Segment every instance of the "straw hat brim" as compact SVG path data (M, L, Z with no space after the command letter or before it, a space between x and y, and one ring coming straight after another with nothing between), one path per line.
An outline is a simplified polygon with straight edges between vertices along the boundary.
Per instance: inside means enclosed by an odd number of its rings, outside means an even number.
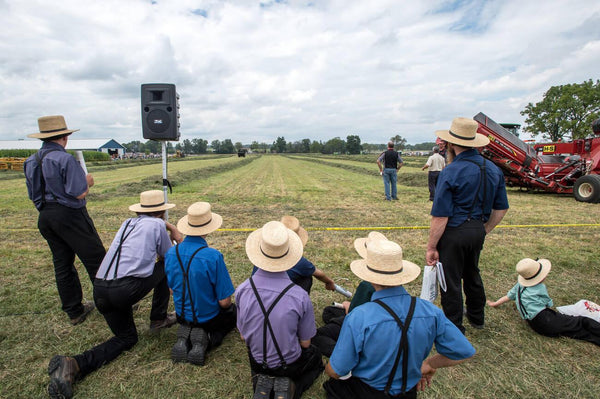
M363 280L373 283L386 286L397 286L406 284L416 279L419 275L421 271L419 266L409 261L402 260L402 271L393 274L379 273L368 268L367 262L366 258L353 261L350 265L351 271L357 276Z
M175 207L175 204L166 203L166 204L161 205L152 207L144 206L143 207L141 203L136 203L138 204L131 205L129 208L130 211L137 212L148 213L152 212L156 212L164 210L167 210Z
M301 258L303 253L303 245L299 236L292 230L288 229L288 240L289 250L283 257L274 259L267 256L262 252L260 246L262 234L262 228L252 232L248 237L246 241L246 254L253 265L263 270L271 272L279 272L288 270L295 266Z
M299 226L298 232L295 233L300 237L303 246L305 246L308 240L308 234L306 230L304 228L300 227Z
M545 279L549 273L551 269L551 262L547 259L538 259L538 262L542 265L542 269L538 275L534 278L530 279L526 279L520 275L518 277L518 281L521 286L528 287L533 286L539 283Z
M198 227L191 226L188 222L189 215L186 215L179 220L177 224L177 229L183 234L190 236L199 236L208 234L216 230L221 226L223 221L222 216L215 213L211 212L211 220L208 224Z
M372 237L362 237L354 240L354 247L357 252L363 259L367 257L367 252L366 245L367 241L371 239L375 239L388 240L386 236L381 233L377 232L371 232L370 235Z
M64 129L66 130L61 130L57 132L45 133L39 133L28 134L27 137L33 138L44 139L53 137L57 136L61 136L63 135L72 133L81 130L79 129L72 130L70 129Z
M489 138L482 134L476 132L475 138L471 140L461 139L451 135L449 130L439 130L435 132L436 136L440 138L445 141L466 147L481 147L486 146L490 142Z

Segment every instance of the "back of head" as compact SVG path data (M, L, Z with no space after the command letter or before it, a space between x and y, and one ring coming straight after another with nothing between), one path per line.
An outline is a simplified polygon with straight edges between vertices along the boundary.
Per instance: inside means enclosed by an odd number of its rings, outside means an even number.
M393 149L394 147L394 143L390 141L389 143L388 141L388 147L389 149Z

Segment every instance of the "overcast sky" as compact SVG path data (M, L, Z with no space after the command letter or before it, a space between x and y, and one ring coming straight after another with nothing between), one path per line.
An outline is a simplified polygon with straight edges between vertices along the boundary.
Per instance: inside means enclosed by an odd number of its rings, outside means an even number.
M280 135L290 142L306 138L323 141L352 134L359 135L363 143L383 143L398 133L411 144L434 140L434 130L448 128L454 116L471 117L482 111L497 122L524 123L520 113L529 102L537 103L551 86L600 79L600 0L499 0L495 1L373 0L226 1L196 0L62 0L58 1L0 0L0 134L5 141L23 138L38 130L37 118L43 115L64 114L69 128L80 129L76 138L113 138L120 142L142 140L140 93L141 83L175 83L180 97L181 139L193 139L272 142Z

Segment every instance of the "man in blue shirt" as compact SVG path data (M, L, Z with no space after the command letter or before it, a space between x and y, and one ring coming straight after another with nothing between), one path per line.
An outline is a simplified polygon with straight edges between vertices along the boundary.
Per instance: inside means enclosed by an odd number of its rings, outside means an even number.
M187 236L182 243L170 249L166 255L165 268L169 286L172 290L177 319L180 325L177 334L177 340L172 349L171 355L174 362L189 362L196 365L204 365L207 351L220 345L226 334L236 326L236 307L231 300L234 288L222 255L217 249L207 247L206 236L219 228L222 224L222 217L211 211L211 205L206 202L197 202L188 207L187 215L180 219L177 225L178 230Z
M92 175L85 174L80 164L65 149L70 135L78 130L68 130L63 116L46 116L38 118L39 132L27 136L43 140L42 148L24 162L24 169L29 197L39 211L38 226L40 233L46 240L52 253L56 283L63 310L69 317L72 325L80 324L94 308L94 303L90 301L82 303L83 296L80 280L74 264L75 254L79 257L92 282L105 253L105 249L86 208L86 197L94 182Z
M503 218L509 208L503 174L501 170L490 161L483 158L475 148L487 145L490 139L477 132L479 124L470 118L455 118L449 130L436 131L436 135L447 143L448 159L449 164L442 171L439 176L431 212L432 218L426 253L426 260L429 265L434 265L439 261L443 264L447 290L441 292L441 303L445 314L461 331L465 331L462 321L463 317L463 289L466 297L466 316L472 327L480 329L484 327L484 309L486 301L485 292L478 265L485 238Z
M442 311L431 303L410 296L402 286L418 277L420 269L417 265L402 258L402 248L396 243L384 239L367 242L367 258L353 261L350 266L352 272L360 278L371 283L375 289L370 301L354 309L345 318L339 338L324 372L332 378L323 384L328 399L416 398L417 390L422 390L430 384L432 376L438 368L456 365L473 356L476 351L461 332L444 316ZM434 343L438 354L428 357Z

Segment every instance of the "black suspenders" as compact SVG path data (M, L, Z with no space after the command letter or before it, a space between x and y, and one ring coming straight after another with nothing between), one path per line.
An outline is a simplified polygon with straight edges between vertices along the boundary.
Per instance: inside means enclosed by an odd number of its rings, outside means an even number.
M115 252L112 257L105 273L102 279L106 280L109 272L111 269L116 258L115 268L113 274L113 279L117 278L118 267L119 265L122 247L125 240L131 233L135 228L135 224L127 233L127 229L133 219L129 219L123 229L119 244Z
M197 324L197 317L195 312L194 303L190 286L189 281L189 272L192 261L196 254L201 250L208 247L207 246L203 246L197 249L191 256L187 264L187 266L185 269L178 250L178 243L175 247L177 257L183 276L183 285L181 303L181 308L180 317L184 318L185 308L186 290L189 295L192 314L193 318L193 322Z
M523 316L524 316L527 320L529 316L524 306L522 303L522 295L526 288L527 287L523 287L521 288L519 287L517 291L518 295L518 303L519 309L520 309Z
M295 284L291 283L279 294L270 306L268 310L266 310L253 281L251 276L249 280L261 310L264 316L263 327L263 360L262 364L263 368L267 368L267 328L273 342L281 363L281 366L285 369L287 365L274 334L273 329L269 320L269 316L271 312L287 291L292 288Z
M40 169L40 177L42 197L41 200L41 207L40 209L44 206L46 202L45 197L46 192L45 187L45 179L43 173L43 169L42 162L43 160L50 152L59 151L58 149L51 149L47 151L41 156L40 155L40 151L39 151L35 154L35 158L37 162Z
M482 211L482 222L485 215L486 198L487 190L487 180L485 164L485 158L481 165L478 163L470 159L461 159L464 161L470 162L478 166L480 170L480 179L479 184L469 211L469 214L467 218L468 221L471 220L471 216L477 202L478 197L482 184L483 186Z
M416 298L411 295L411 303L404 324L392 309L382 301L378 299L372 301L383 307L394 319L400 328L402 333L398 351L390 374L385 387L384 392L387 396L391 387L399 362L401 355L404 353L402 364L402 383L401 392L403 395L406 391L406 387L408 363L408 346L409 346L407 334L414 312L416 303Z

